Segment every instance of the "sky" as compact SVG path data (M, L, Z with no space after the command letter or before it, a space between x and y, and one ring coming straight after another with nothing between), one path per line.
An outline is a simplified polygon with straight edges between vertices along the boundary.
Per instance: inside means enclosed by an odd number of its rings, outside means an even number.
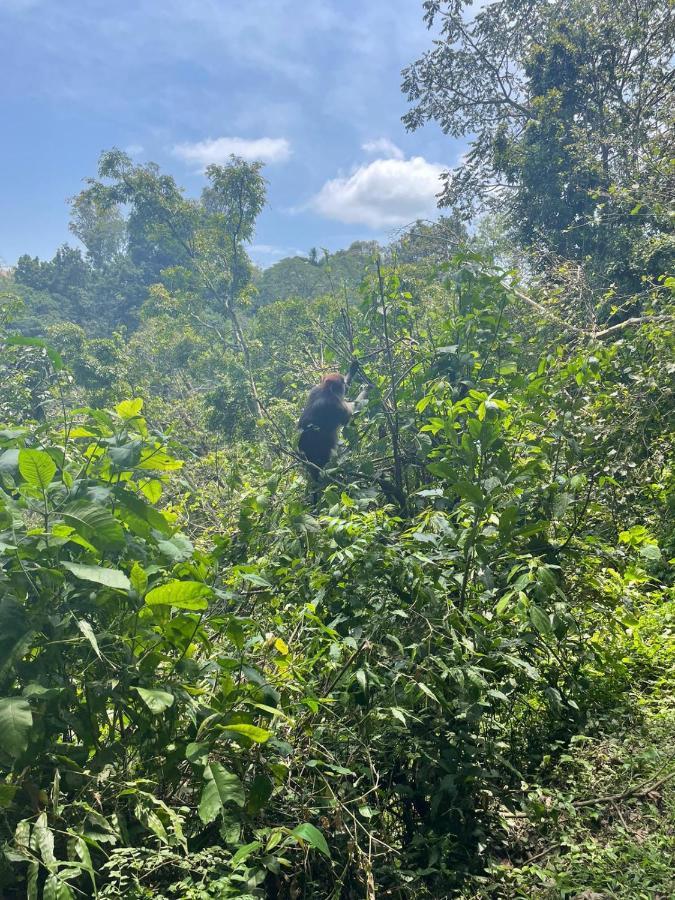
M116 146L127 151L137 163L155 162L174 176L190 197L200 194L206 164L227 162L230 153L264 161L269 203L259 220L250 255L262 266L315 247L336 250L356 240L385 240L416 218L434 217L439 173L453 166L465 148L432 123L409 135L400 121L409 106L400 90L401 69L419 57L434 39L422 20L422 0L106 0L0 0L0 96L3 132L0 141L0 265L12 265L22 253L49 259L62 242L78 243L68 230L68 199L82 189L84 178L95 176L99 153Z

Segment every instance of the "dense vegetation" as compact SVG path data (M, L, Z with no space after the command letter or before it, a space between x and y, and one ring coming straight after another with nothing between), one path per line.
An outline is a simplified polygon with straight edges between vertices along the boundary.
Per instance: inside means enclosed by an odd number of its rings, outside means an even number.
M581 4L497 0L468 24L462 2L425 3L430 23L440 14L446 40L405 73L405 90L419 102L406 124L437 118L448 132L478 135L464 171L448 185L448 212L435 223L416 223L388 247L362 242L334 255L312 252L258 272L245 253L266 198L261 166L236 159L210 168L201 198L187 199L171 176L113 150L102 155L98 174L72 202L72 229L84 248L62 247L49 262L24 256L0 285L2 316L0 380L0 896L36 898L222 898L667 897L673 894L675 730L674 324L672 189L672 6L655 0ZM295 423L307 390L324 372L353 364L369 396L319 484L312 484L297 454ZM462 220L468 197L487 214L476 227ZM498 189L500 218L484 203Z

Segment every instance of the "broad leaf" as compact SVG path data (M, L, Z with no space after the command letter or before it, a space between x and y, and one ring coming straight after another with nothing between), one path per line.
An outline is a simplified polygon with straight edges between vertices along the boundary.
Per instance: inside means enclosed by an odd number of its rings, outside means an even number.
M295 827L291 833L292 836L308 843L312 848L316 849L330 859L330 852L325 838L319 829L310 823L304 823Z
M77 501L65 507L62 513L64 520L79 534L94 545L103 549L110 548L118 548L124 545L124 531L121 524L115 519L108 508L86 501Z
M529 610L530 618L535 628L543 635L551 633L551 624L548 615L539 607L535 605L532 605Z
M142 411L144 402L142 398L134 398L136 399L122 401L115 406L115 412L121 417L126 419L133 418L139 415Z
M31 709L27 700L19 697L0 698L0 750L11 758L17 758L26 750L33 721Z
M132 689L137 691L143 701L151 712L157 715L162 713L172 705L175 699L172 693L159 689L148 689L136 686Z
M56 472L56 465L49 454L44 451L35 449L20 449L18 459L18 465L21 476L31 485L44 491L51 482Z
M131 570L130 577L131 585L138 595L142 597L147 589L148 578L142 566L137 562L135 562Z
M220 764L212 763L207 769L205 773L207 780L204 786L199 806L199 816L204 824L211 823L224 808L225 804L231 802L240 807L245 805L245 796L243 787L238 777L232 773L227 772Z
M225 730L248 738L256 743L265 743L271 736L271 732L254 725L245 723L236 723L223 726Z
M19 459L19 449L15 448L11 448L0 453L0 472L13 475L17 472Z
M165 605L188 610L205 610L208 606L208 600L212 595L212 588L200 582L176 580L153 589L146 594L145 601L147 605Z
M74 900L74 896L70 886L57 875L53 874L48 877L44 887L43 896L43 900Z
M115 569L69 562L63 562L62 565L79 579L103 585L111 588L128 591L131 587L128 577L121 570Z

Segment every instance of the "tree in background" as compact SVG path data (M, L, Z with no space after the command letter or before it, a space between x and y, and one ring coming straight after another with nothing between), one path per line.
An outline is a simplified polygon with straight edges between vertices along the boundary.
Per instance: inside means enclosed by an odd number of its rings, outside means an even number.
M641 275L656 277L666 271L666 259L673 260L672 223L661 204L637 196L629 187L651 182L658 171L662 194L672 190L673 137L668 129L673 107L672 49L675 38L675 9L667 0L595 0L589 3L572 0L551 4L537 0L500 0L482 8L471 20L466 17L464 0L431 0L425 3L427 26L440 22L440 42L404 71L403 89L414 105L403 120L411 131L432 119L453 136L471 135L471 148L459 168L446 174L442 203L469 213L481 208L508 209L514 237L544 255L547 264L554 258L578 263L597 290L615 287L628 294L639 288Z

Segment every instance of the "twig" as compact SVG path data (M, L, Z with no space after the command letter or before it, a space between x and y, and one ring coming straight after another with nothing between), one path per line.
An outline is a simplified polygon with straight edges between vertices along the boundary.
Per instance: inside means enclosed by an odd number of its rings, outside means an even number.
M527 859L521 866L527 866L553 852L559 849L563 846L563 842L559 842L549 846L543 850L532 856Z
M513 286L503 282L503 286L515 296L527 304L545 317L555 322L567 330L584 337L598 339L606 337L633 325L640 325L650 323L656 323L675 322L675 316L669 315L652 315L633 317L616 324L600 330L587 330L567 322L558 315Z
M661 778L654 782L646 782L617 794L573 802L574 808L582 808L605 803L612 803L633 797L641 797L653 792L675 777L675 769Z

